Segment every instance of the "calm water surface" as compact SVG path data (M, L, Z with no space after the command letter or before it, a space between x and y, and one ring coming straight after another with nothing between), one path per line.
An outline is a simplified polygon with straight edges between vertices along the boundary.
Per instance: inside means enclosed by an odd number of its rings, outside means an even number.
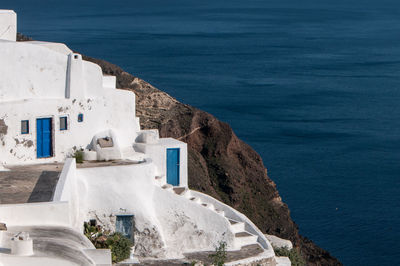
M340 259L346 265L400 265L400 119L400 4L399 0L375 1L361 0L289 1L222 1L166 0L133 1L35 1L1 0L1 7L15 9L19 15L19 31L38 39L67 43L72 49L91 56L105 59L148 81L182 101L205 110L230 123L237 134L261 154L271 177L275 181L284 200L289 206L301 232Z

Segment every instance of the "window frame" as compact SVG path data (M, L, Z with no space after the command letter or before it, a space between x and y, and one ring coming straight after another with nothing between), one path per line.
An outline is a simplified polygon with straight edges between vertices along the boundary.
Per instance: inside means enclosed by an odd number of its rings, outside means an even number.
M65 131L69 129L68 122L68 116L60 116L59 119L59 130L61 131ZM62 120L65 119L65 125L63 125ZM65 128L61 127L64 126L65 126Z
M25 135L30 133L30 125L29 120L21 120L21 134ZM26 123L26 131L23 131L23 123Z
M84 114L83 113L79 113L78 116L78 123L82 123L84 120Z

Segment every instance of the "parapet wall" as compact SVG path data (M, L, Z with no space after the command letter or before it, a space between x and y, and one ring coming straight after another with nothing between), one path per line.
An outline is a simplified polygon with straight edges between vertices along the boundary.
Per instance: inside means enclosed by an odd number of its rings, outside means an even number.
M15 12L11 10L0 10L0 39L12 41L16 41L17 29L17 16Z
M47 226L45 225L54 226L63 226L70 227L69 210L69 206L68 202L45 202L41 203L35 203L13 204L0 204L0 213L1 221L5 223L9 226Z

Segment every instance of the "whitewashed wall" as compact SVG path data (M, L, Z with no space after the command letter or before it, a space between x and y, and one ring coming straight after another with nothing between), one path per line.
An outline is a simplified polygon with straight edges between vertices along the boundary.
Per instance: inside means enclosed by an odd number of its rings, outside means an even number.
M15 12L11 10L0 10L0 39L8 40L10 41L14 41L16 40L17 28L17 16Z
M0 41L0 101L11 101L15 100L37 98L46 99L65 98L66 77L67 71L68 56L54 51L44 47L23 42L18 42Z
M90 143L94 135L104 130L113 129L117 134L121 148L132 146L139 130L138 122L135 116L135 96L133 92L107 88L103 88L103 77L101 69L98 65L89 62L83 61L81 55L77 54L66 55L42 45L4 41L0 41L0 73L0 132L0 163L7 164L40 163L56 161L62 161L71 154L73 148L86 148ZM37 159L36 148L36 118L53 118L53 157L44 159ZM30 134L21 134L21 120L29 120ZM61 131L59 121L61 116L68 116L68 130ZM84 116L83 122L78 123L78 116L81 112ZM111 78L107 84L111 85Z
M74 147L79 148L86 148L90 143L95 134L106 129L114 129L117 133L121 145L132 145L136 137L137 125L137 121L133 115L135 112L135 98L134 94L127 91L118 90L105 92L102 97L91 99L62 99L46 100L36 99L8 102L4 102L0 104L0 123L4 123L2 129L3 134L0 134L0 162L10 164L43 163L55 161L64 161L66 157L72 153ZM53 157L49 158L37 159L36 142L37 144L36 131L36 118L52 117L53 121ZM29 120L29 124L30 130L29 134L21 134L21 120ZM60 117L68 116L68 129L60 131ZM81 112L84 116L83 122L78 122L78 116Z
M116 87L116 78L115 76L105 75L103 77L103 87L106 88L111 89L115 89Z
M167 176L167 148L180 148L180 163L179 172L180 182L179 186L184 187L188 187L188 176L187 153L187 144L172 138L163 138L159 139L158 143L151 144L141 143L135 143L135 150L148 154L152 159L157 167L156 172L156 176Z
M77 169L77 178L83 180L87 185L87 192L80 195L80 206L87 215L81 220L95 219L106 228L114 230L115 226L116 214L133 214L135 218L135 225L137 230L135 234L136 242L136 254L159 257L181 257L184 252L207 250L214 250L220 240L225 240L229 245L233 245L233 235L229 229L230 225L227 220L218 214L184 197L162 189L154 182L155 165L148 159L146 163L131 165Z
M55 226L70 226L69 213L70 211L68 202L45 202L43 203L35 203L13 204L0 204L0 213L1 221L9 226L44 226L48 225Z

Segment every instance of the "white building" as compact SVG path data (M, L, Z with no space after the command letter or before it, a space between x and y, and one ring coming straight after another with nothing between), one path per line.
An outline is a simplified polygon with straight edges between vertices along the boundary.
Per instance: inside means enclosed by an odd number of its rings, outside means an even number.
M105 251L95 251L90 242L86 243L81 233L84 221L95 220L110 231L121 230L135 236L135 253L140 256L162 258L180 258L186 252L214 250L219 241L226 241L229 250L237 250L246 245L257 244L264 250L253 260L268 259L275 262L273 249L261 231L247 217L228 206L204 194L188 189L187 164L187 145L172 138L159 139L157 130L142 131L135 113L135 96L132 92L116 89L116 79L112 76L103 76L100 66L81 59L81 55L74 53L64 44L33 41L29 42L16 42L16 13L4 9L0 13L0 106L0 169L13 171L14 167L35 164L39 167L45 163L63 163L63 168L58 180L51 200L38 203L0 204L0 222L7 223L8 231L0 234L0 251L10 248L12 254L0 252L0 265L109 265L109 253ZM73 236L74 249L70 256L52 253L41 245L35 245L35 241L46 239L46 234L49 230L59 237L52 238L51 245L61 243L67 238ZM12 234L20 231L29 232L33 240L33 250L27 251L16 244L11 239ZM77 166L72 156L78 150L82 150L85 161L93 161L82 168ZM112 161L112 163L96 163L100 161ZM70 250L65 244L62 249Z

